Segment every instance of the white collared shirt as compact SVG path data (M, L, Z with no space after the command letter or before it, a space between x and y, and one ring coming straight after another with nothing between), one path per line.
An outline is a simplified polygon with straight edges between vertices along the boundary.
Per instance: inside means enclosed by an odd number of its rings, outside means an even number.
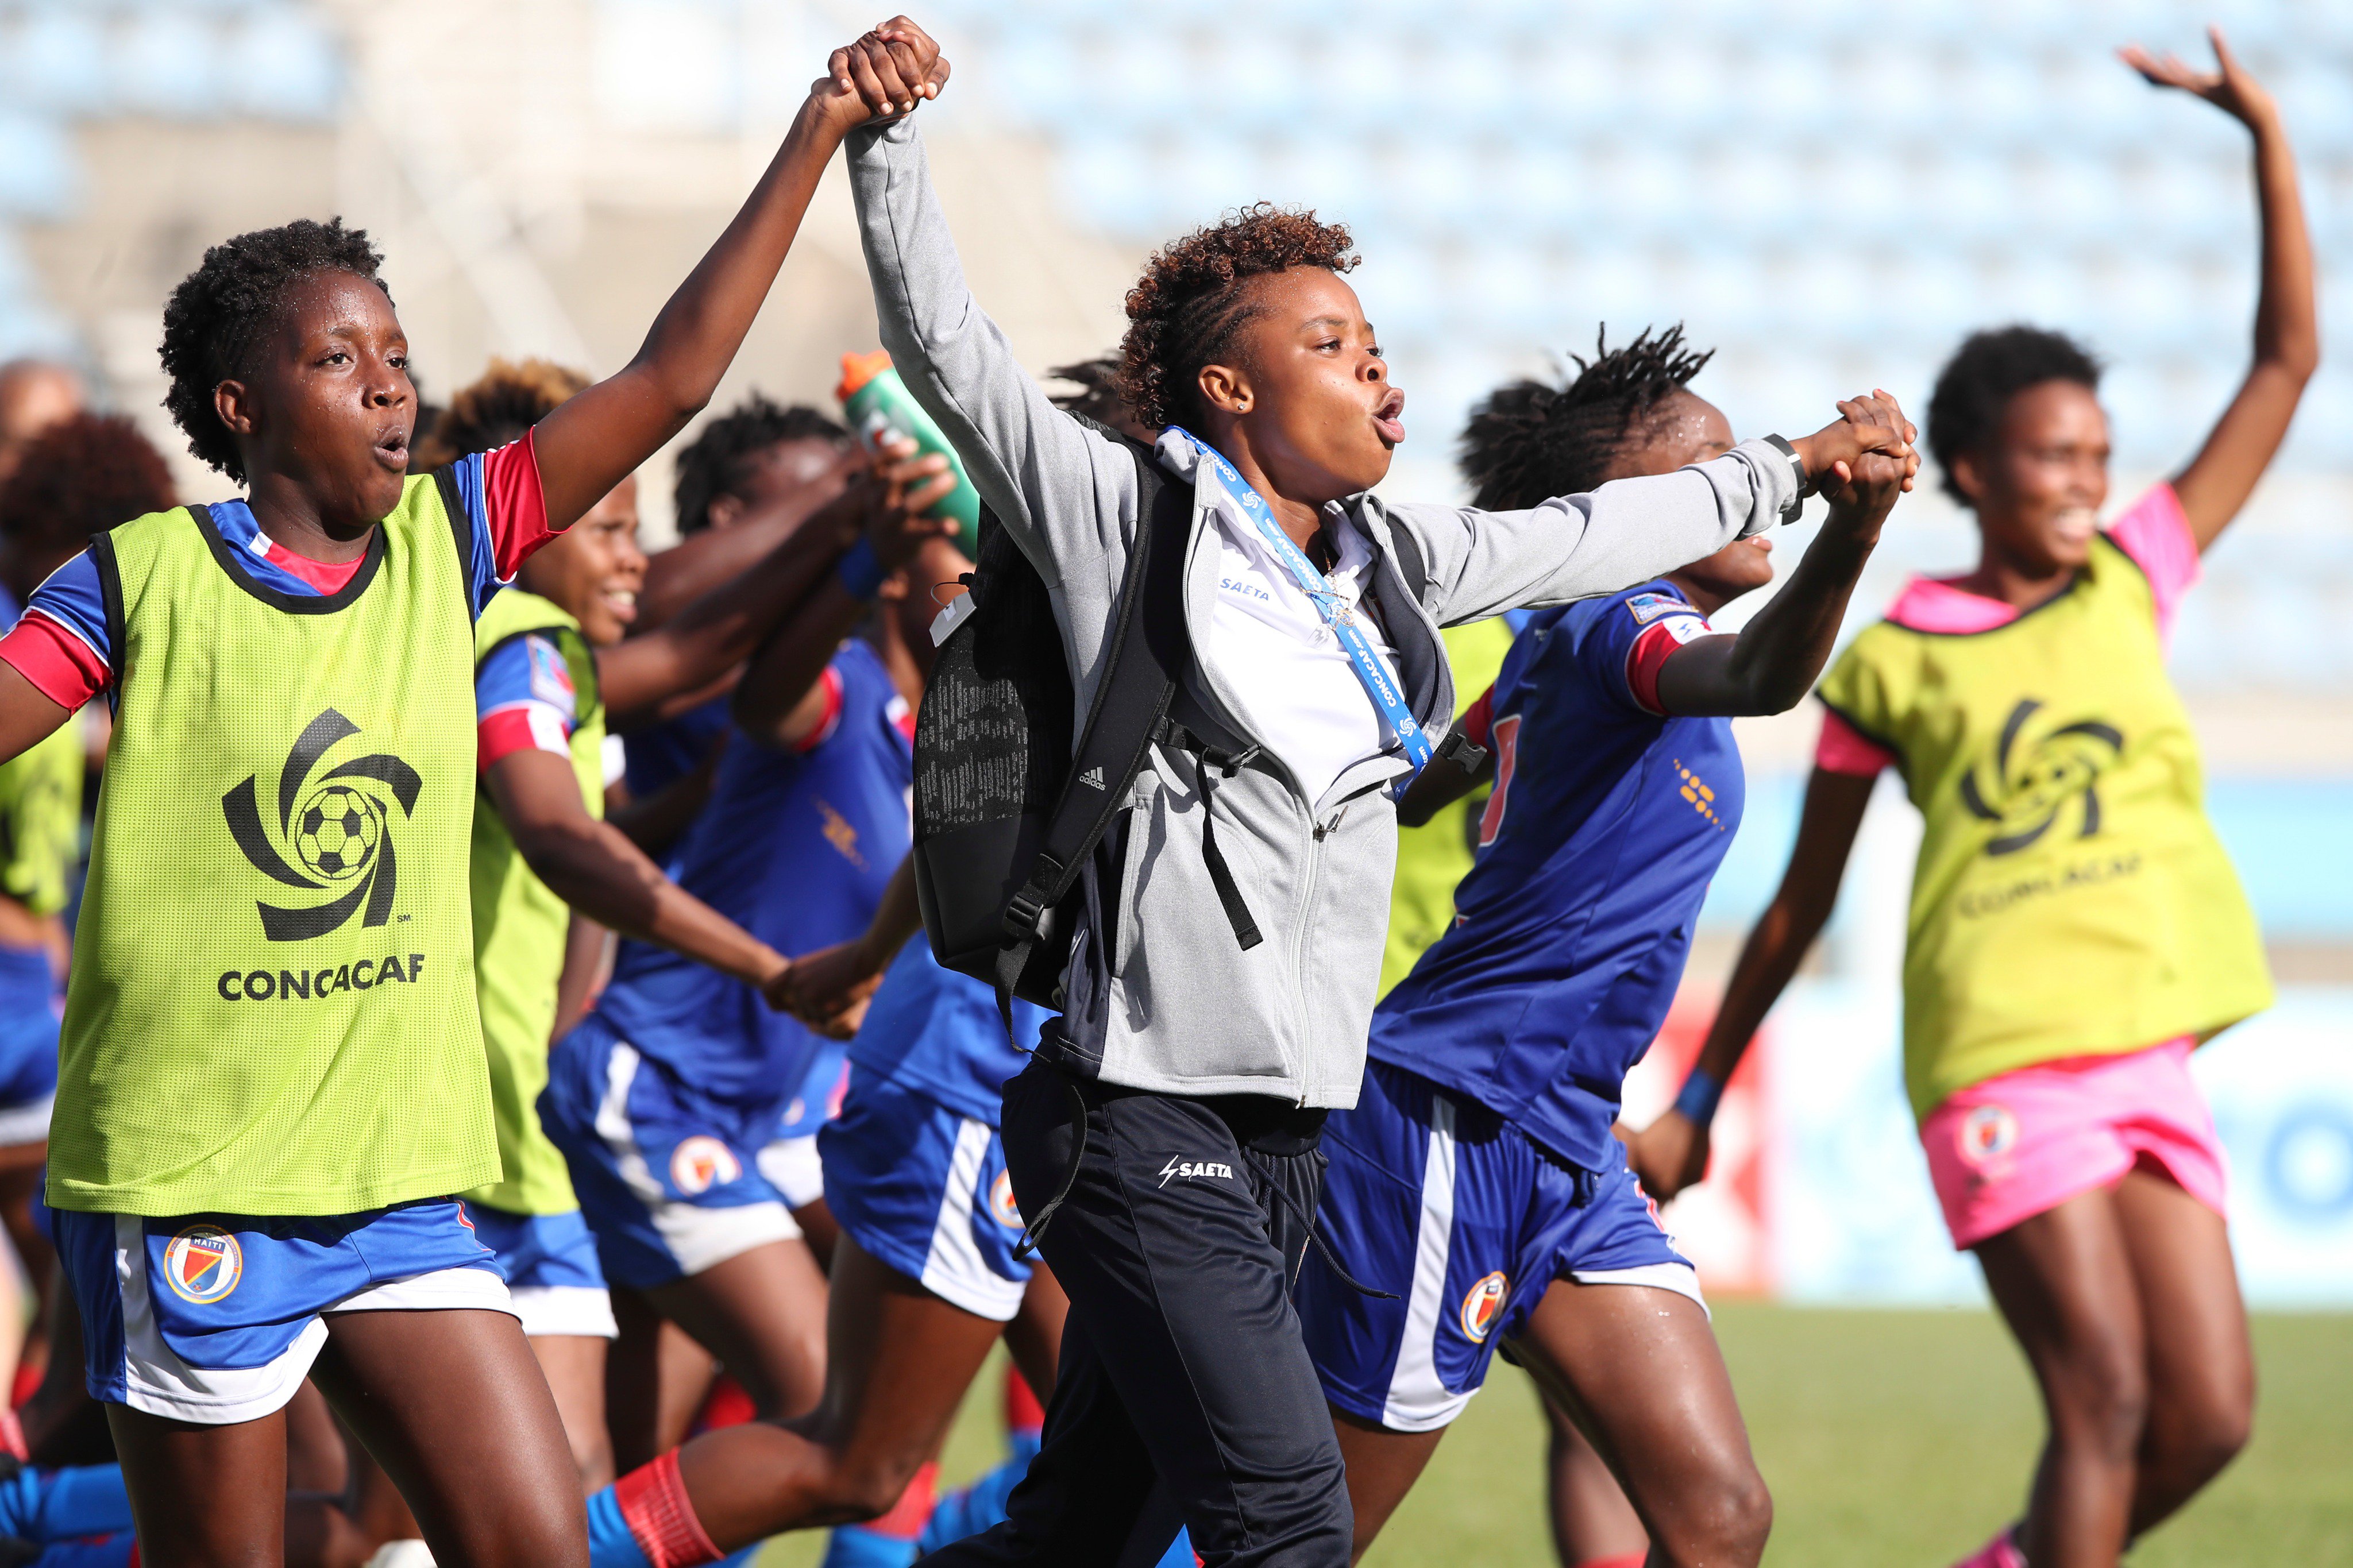
M1166 468L1195 479L1197 498L1212 505L1218 526L1219 588L1207 653L1228 689L1239 695L1252 731L1292 770L1309 801L1318 800L1350 766L1398 746L1398 738L1359 680L1346 651L1219 478L1181 436L1165 432L1156 449ZM1338 546L1338 562L1326 576L1342 602L1353 609L1369 587L1374 563L1371 546L1356 527L1335 517L1330 529ZM1397 685L1395 649L1369 614L1358 620Z

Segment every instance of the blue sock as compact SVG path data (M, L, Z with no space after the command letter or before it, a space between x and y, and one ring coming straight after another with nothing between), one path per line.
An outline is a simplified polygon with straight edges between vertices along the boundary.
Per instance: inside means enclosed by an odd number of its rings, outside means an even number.
M651 1568L650 1563L637 1542L620 1510L614 1488L608 1485L588 1499L586 1506L591 1568Z
M1196 1555L1190 1544L1188 1532L1181 1526L1175 1540L1156 1568L1194 1568Z
M120 1466L110 1465L54 1469L26 1466L0 1484L0 1534L37 1542L47 1542L131 1531L133 1525Z
M919 1553L927 1553L991 1528L1006 1517L1007 1500L1025 1475L1040 1445L1035 1436L1024 1435L1008 1437L1011 1458L965 1488L941 1497L918 1542Z
M833 1528L819 1568L912 1568L919 1555L918 1542L901 1537L885 1535L861 1525L851 1524Z
M128 1531L97 1541L78 1541L51 1545L34 1562L30 1568L128 1568L135 1544L135 1537Z

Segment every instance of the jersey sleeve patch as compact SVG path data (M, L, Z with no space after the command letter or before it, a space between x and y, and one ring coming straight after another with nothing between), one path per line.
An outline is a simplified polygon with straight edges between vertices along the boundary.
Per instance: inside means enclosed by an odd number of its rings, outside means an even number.
M1645 592L1630 595L1623 602L1638 626L1645 626L1672 616L1696 616L1698 612L1686 601L1669 594Z
M533 698L559 710L567 721L577 721L577 695L568 662L554 642L532 633L523 638L528 668L529 690Z

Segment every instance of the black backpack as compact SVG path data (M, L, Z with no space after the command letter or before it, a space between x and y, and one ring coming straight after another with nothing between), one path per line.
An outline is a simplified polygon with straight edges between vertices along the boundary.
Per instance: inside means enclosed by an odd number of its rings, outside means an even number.
M1130 448L1139 478L1141 519L1105 638L1104 672L1073 747L1074 694L1046 584L1002 525L984 507L976 571L965 578L974 606L940 644L915 726L913 860L919 900L934 956L945 967L990 983L1008 1013L1012 996L1058 1009L1077 915L1079 874L1121 809L1155 741L1191 752L1201 760L1203 787L1247 764L1255 752L1229 752L1189 732L1168 714L1192 652L1183 608L1183 569L1192 525L1190 488L1171 482L1148 447L1094 426ZM1207 827L1204 858L1241 947L1255 947L1261 937Z

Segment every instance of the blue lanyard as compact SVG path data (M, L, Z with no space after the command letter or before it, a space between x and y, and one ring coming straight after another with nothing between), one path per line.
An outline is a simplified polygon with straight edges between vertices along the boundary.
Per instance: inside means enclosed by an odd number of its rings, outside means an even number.
M1327 577L1313 565L1275 521L1265 501L1220 453L1179 426L1169 427L1193 446L1201 460L1211 464L1229 492L1259 531L1270 550L1290 573L1346 654L1356 676L1377 711L1397 735L1413 771L1397 780L1388 792L1394 799L1432 756L1435 747L1423 726L1412 715L1388 668L1366 636L1354 608L1343 600Z

